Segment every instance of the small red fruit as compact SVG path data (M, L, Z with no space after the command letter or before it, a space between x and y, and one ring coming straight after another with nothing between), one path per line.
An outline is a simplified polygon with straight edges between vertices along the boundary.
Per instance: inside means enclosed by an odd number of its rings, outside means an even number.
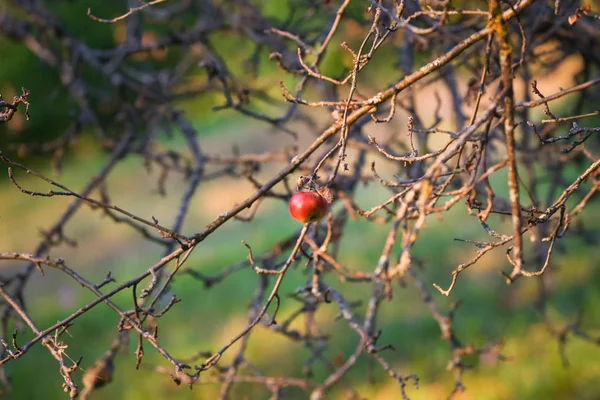
M320 194L313 192L296 192L289 201L289 211L292 217L300 222L309 223L316 222L326 215L327 207L327 202Z

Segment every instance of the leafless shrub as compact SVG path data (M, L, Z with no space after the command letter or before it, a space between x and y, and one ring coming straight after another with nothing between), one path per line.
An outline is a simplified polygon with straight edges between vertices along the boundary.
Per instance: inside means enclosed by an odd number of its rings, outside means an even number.
M6 150L0 155L13 185L24 194L41 197L68 196L73 201L30 254L0 252L0 259L26 262L18 274L3 278L3 353L0 366L25 356L32 346L43 344L57 361L68 397L76 398L80 390L76 380L81 358L67 356L64 333L77 319L102 302L121 318L112 348L83 374L83 397L112 379L113 359L119 347L132 337L137 343L136 364L171 377L178 384L222 383L221 398L228 398L231 386L251 382L266 386L274 398L284 398L286 387L295 387L316 400L337 384L353 399L360 395L343 377L365 354L398 382L400 395L406 399L419 378L410 371L397 372L385 357L394 344L379 344L378 311L397 289L392 284L400 280L416 287L452 352L449 368L456 373L451 395L464 389L462 375L469 366L465 354L488 354L503 360L500 343L477 347L457 335L454 324L455 307L445 312L439 303L486 254L503 247L510 270L500 261L497 268L509 284L521 279L540 279L539 312L563 347L569 333L596 344L600 341L581 330L579 322L557 329L545 313L546 285L540 277L552 270L552 252L565 236L584 233L570 229L599 190L598 127L584 127L587 118L596 117L599 47L597 14L577 1L435 1L431 2L358 0L366 25L355 24L354 33L362 38L340 43L352 65L341 76L327 76L321 65L346 30L350 0L289 2L290 12L303 14L302 21L319 14L324 24L304 24L296 17L277 24L261 14L261 8L249 1L161 0L145 3L124 2L124 13L112 18L99 15L101 10L88 9L89 24L125 23L127 35L114 48L95 48L65 30L59 17L37 1L10 0L0 11L0 34L32 51L46 65L56 70L75 107L73 122L61 138L43 145L22 142L13 147L22 154L50 154L55 168L84 132L96 132L96 142L112 155L84 188L70 188L16 161ZM259 276L246 327L216 350L178 359L162 346L158 336L161 319L180 299L168 290L173 278L196 279L207 288L250 266ZM266 200L286 202L293 191L288 180L300 173L302 186L308 183L343 206L318 223L304 225L293 237L282 238L267 254L253 254L250 240L246 243L248 258L212 277L183 265L209 235L233 219L250 222ZM71 218L87 204L119 223L123 223L163 249L162 257L139 276L120 282L110 274L96 284L78 273L70 261L51 256L53 247L72 241L64 234ZM177 103L210 93L219 95L213 111L229 109L267 124L281 134L302 138L307 145L258 154L238 152L231 156L206 153L190 119ZM439 216L462 204L490 237L486 242L455 238L476 246L475 256L456 266L446 282L428 282L417 269L411 253L430 215ZM128 156L138 156L163 171L158 186L162 194L170 175L179 173L187 179L174 222L149 220L113 204L104 184L116 166ZM97 297L50 327L38 328L29 315L24 290L33 272L55 267ZM252 366L244 351L258 325L305 345L311 354L306 367L321 361L329 372L321 382L310 377L266 376ZM192 199L200 183L224 177L250 181L256 192L193 234L181 232ZM256 56L246 64L254 70L263 51L280 67L276 81L294 82L293 88L281 82L282 100L232 74L230 55L219 49L219 35L226 32L238 35L256 47ZM339 243L348 221L359 218L390 227L377 264L368 273L339 261ZM333 364L322 353L334 338L315 336L315 315L325 303L334 303L349 329L357 334L355 353ZM305 263L310 276L295 296L302 302L298 312L285 319L277 312L284 299L281 286L293 264ZM560 72L560 60L576 54L582 62L574 86L551 93L538 86L535 79ZM397 61L381 58L382 50L398 55L397 69L382 79L391 83L382 89L371 82L361 86L361 72L373 64L389 66ZM361 210L354 198L358 185L377 181L391 192L370 209ZM28 89L10 102L0 100L0 123L9 122L15 113L36 114ZM325 281L326 276L370 286L373 293L366 304L355 305L350 296ZM172 128L185 138L187 150L155 151L157 133ZM136 57L159 57L172 50L178 60L166 70L159 63L135 64ZM24 171L48 183L49 191L29 190L18 178ZM24 343L8 328L12 320L23 321L35 336ZM264 183L254 172L270 162L285 162L285 166ZM432 119L416 106L417 94L433 90ZM144 351L151 346L167 360L164 366L144 364ZM566 115L552 109L553 102L567 96L576 100ZM367 133L403 119L388 136L375 138ZM111 298L121 292L133 293L129 308L119 307ZM503 226L488 218L495 214L511 218L511 231L502 233ZM286 105L278 114L255 105L263 100ZM304 332L288 329L290 322L303 315L308 323ZM385 165L397 168L398 174L388 181L375 169ZM505 191L492 188L491 180L506 170ZM239 342L232 364L222 365L219 359ZM184 84L200 67L205 72L200 84ZM82 71L91 70L107 87L97 88ZM323 124L324 113L331 119L315 138L307 132ZM100 104L112 104L110 118L101 115ZM433 87L446 89L450 95L442 99ZM160 34L150 26L163 26L172 33ZM541 108L548 118L540 120L533 111ZM550 189L538 188L541 178L549 181ZM526 237L533 242L529 255L523 242ZM193 16L193 24L181 22L185 16ZM168 325L160 333L169 335Z

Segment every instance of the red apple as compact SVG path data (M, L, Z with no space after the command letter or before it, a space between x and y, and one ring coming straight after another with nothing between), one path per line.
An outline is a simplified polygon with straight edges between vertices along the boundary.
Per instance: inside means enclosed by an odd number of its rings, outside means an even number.
M289 201L289 211L292 217L297 220L304 223L308 222L310 223L319 221L326 214L327 208L327 202L320 194L313 192L296 192Z

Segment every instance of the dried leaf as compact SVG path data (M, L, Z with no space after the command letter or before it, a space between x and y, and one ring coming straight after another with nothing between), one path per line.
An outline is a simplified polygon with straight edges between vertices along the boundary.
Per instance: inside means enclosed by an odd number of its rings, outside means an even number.
M327 187L323 186L321 187L316 187L316 191L327 201L327 203L331 204L333 200L333 195L332 197L331 190Z

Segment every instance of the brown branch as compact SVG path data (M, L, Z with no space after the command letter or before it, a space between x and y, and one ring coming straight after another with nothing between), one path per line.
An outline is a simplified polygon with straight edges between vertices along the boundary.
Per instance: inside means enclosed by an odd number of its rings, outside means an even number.
M166 1L167 0L154 0L148 3L144 3L140 6L136 7L130 7L128 12L118 17L111 19L102 19L97 17L93 15L90 8L88 8L87 13L88 17L95 21L103 23L114 23L123 20L127 18L133 14L138 12L146 8Z

